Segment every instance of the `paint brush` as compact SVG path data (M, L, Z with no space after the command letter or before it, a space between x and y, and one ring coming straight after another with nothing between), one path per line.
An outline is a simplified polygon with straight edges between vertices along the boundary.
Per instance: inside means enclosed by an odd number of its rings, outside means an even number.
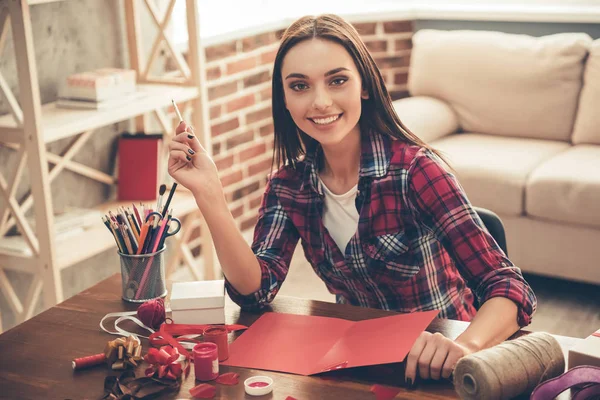
M157 210L161 210L162 206L162 200L163 196L166 191L166 185L164 184L162 184L159 189L159 195L157 203Z
M174 107L175 113L176 111L177 116L179 119L180 123L183 122L183 118L176 104L172 98L172 103Z
M161 215L165 216L168 209L174 193L176 189L178 183L174 182L169 194L163 209Z

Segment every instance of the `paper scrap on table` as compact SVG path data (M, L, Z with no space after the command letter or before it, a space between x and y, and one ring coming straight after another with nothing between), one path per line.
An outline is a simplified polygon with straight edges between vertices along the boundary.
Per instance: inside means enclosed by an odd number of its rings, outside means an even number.
M437 315L439 311L434 310L372 319L355 322L337 318L288 314L271 312L263 314L250 328L232 343L229 350L229 359L221 364L225 365L291 373L302 375L311 375L335 369L399 362L403 361L418 337Z

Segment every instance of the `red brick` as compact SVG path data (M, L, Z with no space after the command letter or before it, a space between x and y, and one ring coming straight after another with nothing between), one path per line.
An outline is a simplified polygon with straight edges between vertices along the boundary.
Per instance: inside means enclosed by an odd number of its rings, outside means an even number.
M236 54L237 50L237 46L235 41L231 42L225 43L214 45L215 46L210 46L205 49L206 61L209 62L231 56Z
M270 136L272 137L267 137L265 143L267 147L267 150L273 150L274 146L274 136Z
M236 92L237 90L237 82L233 81L235 82L231 82L215 86L208 89L208 95L209 101L211 101L218 98L223 97Z
M236 218L240 217L243 213L243 205L241 205L235 208L236 209L231 210L231 213L234 218Z
M215 67L208 68L206 71L207 80L209 80L209 81L217 79L221 77L221 70L219 66L215 66Z
M369 40L364 42L370 52L383 52L387 51L388 45L388 44L387 40Z
M413 30L413 21L389 21L383 23L385 33L391 33L412 32Z
M217 124L211 126L211 133L213 137L215 137L235 129L239 127L239 119L236 117L230 120Z
M226 104L226 108L227 112L228 113L241 109L248 107L254 104L255 102L255 98L254 94L249 94L242 97L232 100Z
M259 93L260 101L262 101L273 98L272 97L272 89L270 85L269 87L264 89Z
M395 49L396 51L407 50L412 49L412 40L410 39L399 39L395 41Z
M409 66L410 62L410 55L406 55L404 56L395 56L379 57L375 58L375 62L380 69L390 68L403 67Z
M234 62L228 63L226 67L226 73L229 75L254 68L256 66L257 56L252 56Z
M212 144L212 155L215 156L219 155L221 150L221 143L219 142L217 142Z
M260 57L260 64L269 64L274 62L278 51L278 49L275 49L261 54Z
M395 91L393 90L389 92L391 97L394 101L402 98L409 97L409 94L407 90L397 90Z
M254 209L260 206L262 201L262 195L254 198L249 201L249 207L250 209Z
M381 71L382 75L382 76L384 80L384 84L385 82L386 86L389 86L391 83L389 72L389 70L383 70Z
M267 125L260 127L259 133L260 131L260 136L265 136L272 135L274 132L274 126L272 122Z
M226 187L232 184L239 182L243 179L243 176L242 171L238 170L238 171L231 172L221 177L221 182L223 187Z
M242 39L242 50L245 52L250 51L263 46L273 43L277 41L277 39L274 32L269 32Z
M233 201L234 201L247 196L252 193L260 189L260 187L259 182L255 181L240 188L232 192L232 197Z
M244 87L245 88L253 86L269 81L271 77L270 71L264 71L250 76L244 79L243 83Z
M406 84L408 79L408 72L400 72L394 74L394 84L403 85L401 84Z
M240 226L240 230L243 231L254 228L257 222L257 215L252 215L254 216L249 217L246 219L241 221Z
M255 157L266 153L267 149L266 145L265 143L261 143L256 145L241 152L240 153L240 162L243 162L250 159Z
M221 105L215 105L217 106L212 106L209 111L210 119L215 119L221 116Z
M218 170L224 170L231 167L233 165L234 159L233 155L229 155L216 161L215 159L215 163Z
M376 23L354 23L353 25L358 32L361 36L368 35L374 35L376 31Z
M259 174L261 174L265 176L265 177L270 173L270 169L272 164L272 159L269 158L252 164L248 166L248 176L253 176Z
M269 106L265 108L260 110L249 113L246 116L246 123L249 124L262 120L264 120L268 118L272 118L272 115L271 106Z
M236 135L228 139L227 139L226 143L227 147L227 151L241 144L251 142L254 138L254 131L250 131L244 132Z

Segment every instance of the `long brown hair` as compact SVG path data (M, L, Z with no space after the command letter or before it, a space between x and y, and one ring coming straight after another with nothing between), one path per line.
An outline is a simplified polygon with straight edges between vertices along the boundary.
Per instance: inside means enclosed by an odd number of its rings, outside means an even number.
M331 14L316 16L307 16L300 18L284 31L274 63L272 82L272 105L275 135L273 161L276 167L287 165L294 167L301 156L317 142L298 128L286 108L281 70L283 60L290 49L300 42L315 38L332 41L343 46L353 59L362 80L362 88L368 92L368 99L362 99L362 112L359 122L362 135L371 131L389 136L411 144L428 148L441 157L438 153L413 133L401 122L394 109L382 76L373 59L355 28L341 17Z

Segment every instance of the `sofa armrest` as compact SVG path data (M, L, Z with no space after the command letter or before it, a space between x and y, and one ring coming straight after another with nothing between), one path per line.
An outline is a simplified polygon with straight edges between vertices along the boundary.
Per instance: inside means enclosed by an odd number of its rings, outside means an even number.
M425 96L415 96L394 101L393 105L397 114L402 122L416 135L426 143L430 143L444 136L446 136L457 131L459 127L457 116L450 106L446 103L436 98Z

